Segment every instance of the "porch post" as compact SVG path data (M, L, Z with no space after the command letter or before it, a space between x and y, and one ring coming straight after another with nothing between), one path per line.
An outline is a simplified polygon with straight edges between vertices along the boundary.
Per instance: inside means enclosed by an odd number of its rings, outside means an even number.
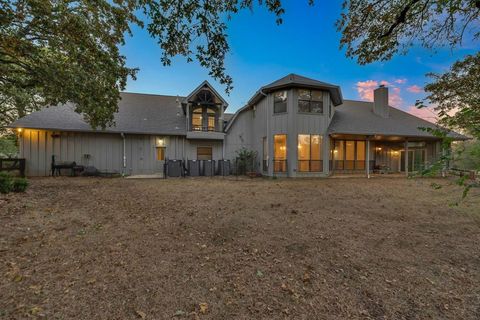
M409 167L408 166L409 162L408 147L408 139L405 139L405 153L404 151L405 157L404 156L405 164L405 173L408 178L409 171Z
M366 175L369 180L370 177L370 170L369 166L370 160L370 137L367 137L366 146Z

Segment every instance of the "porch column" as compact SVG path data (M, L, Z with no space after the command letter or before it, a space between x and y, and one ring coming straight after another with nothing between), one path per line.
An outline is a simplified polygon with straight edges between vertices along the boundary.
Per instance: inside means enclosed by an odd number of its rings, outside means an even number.
M370 139L371 138L367 137L366 146L366 175L369 180L370 176L370 170L369 166L370 160Z
M405 153L404 151L405 157L404 156L405 164L405 173L408 178L409 171L409 167L408 166L409 162L408 149L408 139L405 139Z

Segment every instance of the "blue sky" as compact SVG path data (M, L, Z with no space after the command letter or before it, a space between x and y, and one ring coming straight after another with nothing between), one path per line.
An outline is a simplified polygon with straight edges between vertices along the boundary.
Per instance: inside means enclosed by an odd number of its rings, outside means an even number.
M234 88L230 95L223 95L230 105L228 111L233 112L245 104L258 88L290 73L295 73L341 86L345 99L371 99L371 89L384 80L390 87L391 104L401 109L415 112L411 106L424 95L421 89L428 80L424 74L431 72L444 72L451 63L469 53L474 53L472 49L458 49L453 51L448 48L439 50L435 53L421 48L414 48L405 56L397 56L390 61L361 66L353 60L346 58L344 51L339 49L340 34L336 30L334 24L341 11L341 1L319 1L312 7L307 5L307 0L286 0L284 4L286 11L283 24L277 27L275 17L263 7L257 8L252 12L246 10L232 17L228 31L231 50L226 63L227 71L234 79ZM186 95L206 79L220 92L224 93L224 88L208 76L208 71L202 68L196 63L187 63L183 57L175 58L171 66L163 67L160 60L161 50L154 40L150 38L145 30L135 28L133 37L127 39L127 43L121 50L126 57L128 66L141 68L136 81L129 80L126 91L148 93L176 95Z

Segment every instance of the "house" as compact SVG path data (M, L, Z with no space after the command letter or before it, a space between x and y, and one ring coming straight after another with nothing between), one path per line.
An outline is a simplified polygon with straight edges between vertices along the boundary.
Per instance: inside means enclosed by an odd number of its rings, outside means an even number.
M339 86L296 75L290 74L258 90L246 105L233 114L225 112L229 105L216 90L206 81L186 96L170 96L130 93L122 93L118 111L115 115L115 125L104 130L93 130L74 109L72 103L46 108L28 115L13 123L10 127L18 129L21 157L26 158L27 176L49 176L52 154L59 161L72 161L87 166L94 166L102 171L123 173L128 175L161 173L166 160L181 160L188 164L195 160L233 161L241 148L257 151L256 171L268 176L303 177L328 176L334 173L368 173L382 168L391 172L407 172L415 171L436 160L442 152L440 139L420 128L435 128L434 124L392 107L388 106L388 87L380 87L374 90L374 102L344 100ZM453 139L464 140L464 136L451 132Z

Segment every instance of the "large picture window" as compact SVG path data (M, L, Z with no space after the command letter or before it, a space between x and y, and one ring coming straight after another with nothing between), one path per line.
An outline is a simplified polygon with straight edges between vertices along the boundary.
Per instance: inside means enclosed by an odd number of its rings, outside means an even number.
M278 91L274 93L274 113L286 113L287 111L287 91L285 90L283 91Z
M315 90L299 89L298 92L298 112L303 113L312 113L323 114L323 98L322 91Z
M321 135L314 135L302 134L298 136L298 170L301 172L319 172L323 171L322 150L322 144L323 140Z
M287 145L286 147L287 140L287 136L283 134L279 135L274 135L274 172L286 172L287 170Z

